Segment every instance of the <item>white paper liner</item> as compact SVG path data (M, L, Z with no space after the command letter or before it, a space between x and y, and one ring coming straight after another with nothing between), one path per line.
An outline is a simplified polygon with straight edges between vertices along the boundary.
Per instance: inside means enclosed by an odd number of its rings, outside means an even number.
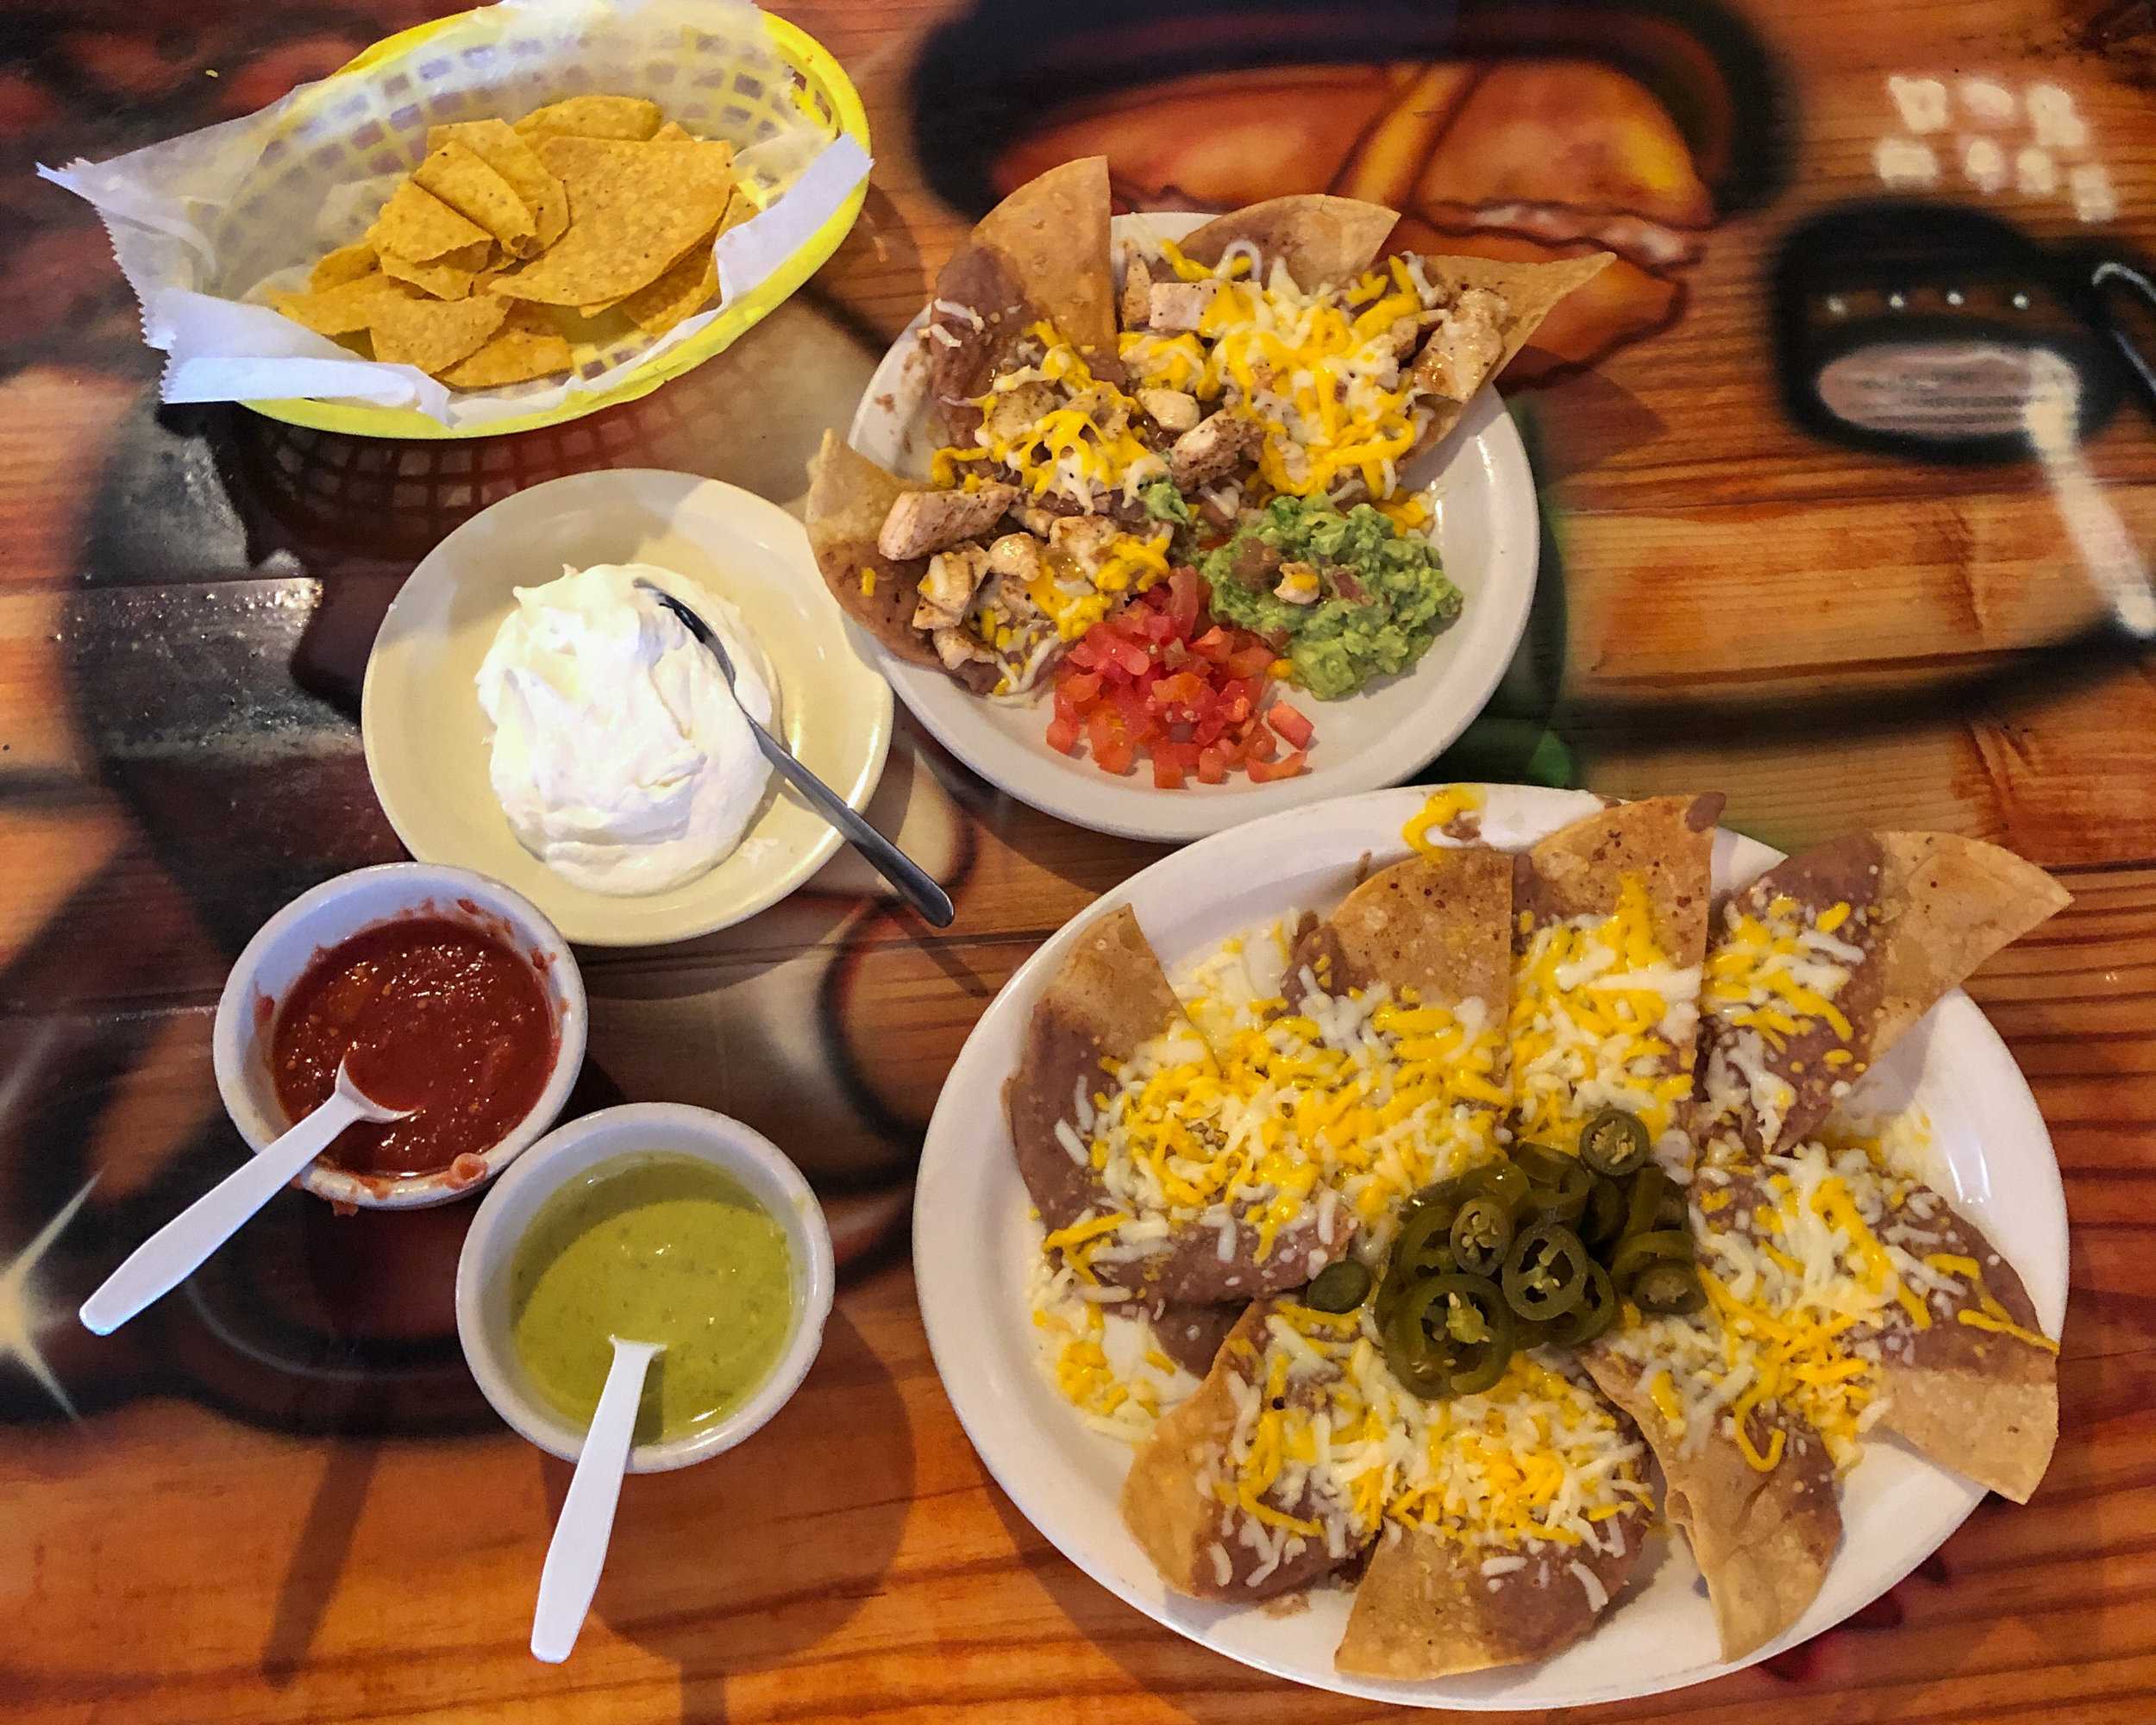
M101 213L119 264L141 305L145 341L169 354L160 392L166 402L310 398L415 409L448 427L463 428L550 410L577 394L603 394L643 363L703 330L724 305L755 287L816 233L869 171L870 159L849 136L831 141L793 99L793 76L769 44L761 12L742 0L500 0L388 66L302 87L260 112L97 164L79 160L39 174L89 200ZM368 361L270 309L261 298L269 288L298 285L323 253L360 238L397 180L421 160L429 125L492 115L512 119L549 102L587 92L646 96L695 135L732 142L738 172L762 212L718 239L720 302L655 340L636 333L576 346L574 368L566 375L490 391L454 392L412 366Z

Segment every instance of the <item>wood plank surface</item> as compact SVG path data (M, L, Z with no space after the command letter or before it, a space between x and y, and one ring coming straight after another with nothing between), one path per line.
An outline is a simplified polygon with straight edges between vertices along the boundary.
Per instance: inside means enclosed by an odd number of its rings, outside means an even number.
M1236 184L1250 197L1335 186L1363 132L1294 91L1354 86L1378 113L1401 92L1601 53L1662 91L1706 179L1719 154L1769 162L1648 271L1672 310L1583 368L1507 384L1545 501L1543 577L1528 637L1487 715L1424 776L1535 776L1617 794L1721 789L1730 825L1788 850L1864 825L1932 825L2002 842L2059 873L2072 907L1984 969L1971 988L2028 1075L2054 1138L2072 1222L2058 1458L2029 1507L1990 1501L1915 1575L1841 1628L1750 1672L1594 1716L1706 1725L2145 1725L2156 1703L2156 674L2130 608L2156 548L2156 422L2134 393L2063 459L1952 463L1829 442L1785 411L1771 285L1808 219L1893 193L2004 221L2053 260L2156 253L2156 16L2128 0L1847 0L1242 9L1004 0L777 0L845 65L865 98L878 162L860 225L809 288L722 357L641 401L559 430L454 446L370 444L291 430L229 407L160 408L136 307L87 208L31 176L33 163L107 156L249 111L453 0L275 0L240 12L154 0L0 4L0 1716L33 1725L856 1722L1351 1722L1388 1710L1287 1685L1200 1650L1087 1581L1001 1496L958 1427L926 1350L905 1245L912 1167L943 1076L985 1003L1050 932L1162 850L1061 825L981 782L906 721L872 813L951 888L959 925L932 936L843 856L796 899L733 932L663 951L588 954L592 1057L573 1107L659 1097L720 1107L768 1130L807 1167L832 1213L844 1266L827 1346L799 1396L755 1444L701 1468L628 1483L612 1565L573 1662L543 1668L524 1651L531 1591L567 1471L505 1433L475 1391L454 1346L450 1277L469 1208L345 1219L287 1193L180 1294L111 1339L90 1339L68 1314L117 1258L239 1153L208 1077L209 1013L239 945L286 898L332 873L402 855L368 788L356 724L358 683L380 613L428 547L498 496L592 466L680 467L793 502L821 430L838 425L975 215L934 188L989 181L1031 136L1108 137L1119 183ZM2034 90L2068 95L2086 139L2051 150L2052 190L2017 185ZM1625 122L1570 116L1566 163L1627 163ZM1939 81L1951 116L1912 138L1889 78ZM1038 112L986 103L1040 60L1070 70ZM1936 183L1910 191L1881 180L1883 140L1933 149ZM1164 48L1092 88L1081 70L1142 27ZM2082 220L2067 176L2102 167L2115 210ZM2006 184L1975 187L1964 152L2002 139ZM953 145L938 112L957 103L1004 129ZM1751 82L1706 88L1737 40L1758 49ZM2010 122L1973 116L1967 79L2009 91ZM1472 47L1449 60L1428 20L1443 13Z

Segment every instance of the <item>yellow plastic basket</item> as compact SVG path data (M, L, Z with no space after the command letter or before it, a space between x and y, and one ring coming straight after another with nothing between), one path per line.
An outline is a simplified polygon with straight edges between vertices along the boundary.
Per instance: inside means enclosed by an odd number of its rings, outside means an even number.
M295 425L359 436L425 440L494 436L563 423L640 398L724 350L797 290L834 252L856 221L866 195L865 179L818 230L752 291L728 303L702 331L635 368L604 392L576 394L553 408L474 425L449 427L413 409L335 403L311 398L250 400L241 404L260 414ZM857 91L836 60L813 37L777 16L764 15L772 47L802 81L792 92L794 102L832 138L845 134L869 149L868 118ZM465 12L431 21L374 43L325 82L392 67L473 15Z

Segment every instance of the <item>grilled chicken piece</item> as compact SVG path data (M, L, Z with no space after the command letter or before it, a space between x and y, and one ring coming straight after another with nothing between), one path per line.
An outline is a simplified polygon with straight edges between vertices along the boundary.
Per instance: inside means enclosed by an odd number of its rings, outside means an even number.
M1170 480L1181 490L1226 476L1263 440L1263 430L1257 422L1238 417L1222 411L1214 413L1177 437L1167 454Z
M1185 392L1167 389L1147 388L1138 391L1138 399L1147 415L1165 430L1178 434L1195 428L1200 417L1200 405L1195 397Z
M1486 380L1503 350L1499 325L1507 308L1502 298L1491 291L1472 287L1463 290L1432 333L1413 369L1416 379L1434 393L1453 402L1467 402Z
M976 592L991 568L988 551L976 544L965 544L932 556L919 585L919 597L912 621L914 628L932 632L957 627L964 621Z
M893 501L878 535L878 549L885 556L899 561L937 552L987 532L1018 498L1016 486L990 483L974 492L939 491L903 492Z
M1022 587L1037 579L1043 571L1042 555L1046 548L1039 538L1026 531L1003 535L987 547L988 563L995 575Z
M1113 520L1098 514L1061 517L1052 524L1048 536L1050 549L1074 560L1084 573L1090 576L1106 558L1119 529Z
M1133 251L1128 257L1119 304L1120 322L1125 329L1139 329L1147 327L1150 320L1150 295L1152 284L1150 271L1144 257Z
M993 402L985 413L984 425L993 438L1006 440L1016 438L1030 430L1046 413L1057 405L1058 396L1055 386L1044 380L1032 380L1006 390L994 392Z
M1155 332L1180 333L1199 330L1206 310L1218 291L1218 283L1211 279L1195 282L1167 282L1152 284L1149 291L1147 326Z
M1055 522L1064 518L1062 511L1031 503L1022 503L1013 506L1009 512L1028 533L1037 538L1045 539L1051 533Z
M994 655L963 627L954 626L936 630L931 636L932 645L947 669L956 673L970 663L994 663Z

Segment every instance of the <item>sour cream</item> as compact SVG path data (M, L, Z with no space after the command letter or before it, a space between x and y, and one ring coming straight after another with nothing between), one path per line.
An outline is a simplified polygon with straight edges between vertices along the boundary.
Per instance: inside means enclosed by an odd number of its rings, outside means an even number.
M515 589L518 609L503 622L475 679L479 702L493 725L490 781L520 843L563 878L592 891L624 896L661 892L700 876L736 849L760 807L770 775L742 709L768 725L774 712L772 676L735 607L670 571L636 564L595 566L535 587ZM655 598L633 586L640 577L671 592L703 618L724 643L737 673L736 691L730 691L714 659Z

